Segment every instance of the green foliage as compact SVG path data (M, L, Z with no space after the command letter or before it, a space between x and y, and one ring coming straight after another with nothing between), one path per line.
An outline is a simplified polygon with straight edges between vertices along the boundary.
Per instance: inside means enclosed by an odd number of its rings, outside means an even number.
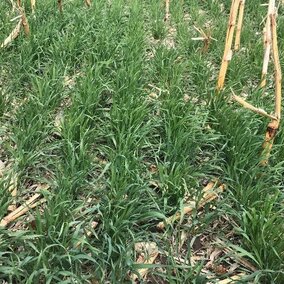
M231 86L236 93L247 92L251 103L269 110L273 107L273 86L269 77L268 93L264 97L257 88L261 72L262 53L261 22L267 10L257 1L247 1L245 22L242 37L242 48L230 63L224 92L218 97L214 91L224 44L230 2L188 0L171 2L171 23L164 23L164 1L94 0L90 8L83 7L83 1L64 1L64 14L59 14L56 1L38 1L35 16L31 15L28 1L24 1L31 29L31 36L27 38L22 34L0 53L0 134L1 160L10 164L9 174L0 180L0 218L6 215L11 199L8 189L13 172L19 176L17 204L33 193L32 185L45 182L51 187L43 193L47 201L44 206L27 214L33 222L21 217L22 228L15 230L0 228L0 279L12 283L96 283L130 283L129 274L138 272L141 267L136 263L135 242L155 241L160 249L159 265L148 265L150 278L155 283L207 283L210 275L203 274L205 263L201 261L193 264L188 261L195 251L194 242L200 235L225 237L222 229L208 233L221 215L234 222L230 225L235 239L227 240L227 244L239 255L251 261L258 269L247 278L255 283L284 283L283 200L283 130L276 137L270 165L264 168L259 167L261 146L268 121L231 103L229 99ZM164 233L156 231L156 224L184 206L184 197L200 196L202 181L216 177L227 185L227 189L213 211L206 205L201 216L194 211L191 223L185 222L169 226ZM0 42L4 40L12 28L9 1L0 2ZM207 53L202 52L203 42L191 39L200 36L193 25L210 33L213 39ZM182 232L188 232L188 237L182 257L186 262L180 262L178 245ZM278 19L279 31L284 27L283 7L281 5ZM279 32L279 49L282 60L284 55L283 33ZM92 222L98 222L97 228L90 228ZM92 231L91 237L84 237L87 231Z

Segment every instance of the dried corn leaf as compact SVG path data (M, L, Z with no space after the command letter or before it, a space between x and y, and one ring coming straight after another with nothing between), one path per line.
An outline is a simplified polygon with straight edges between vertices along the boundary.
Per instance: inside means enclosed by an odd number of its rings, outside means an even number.
M239 273L241 274L238 274L226 279L218 281L218 282L215 283L219 284L225 284L234 283L238 283L238 281L242 279L245 275L244 273Z
M172 216L161 222L157 225L157 228L161 230L164 229L166 224L171 224L180 219L181 219L181 216L188 214L188 215L192 213L195 208L199 209L203 207L206 204L215 199L219 196L219 193L223 192L225 188L224 184L219 185L219 187L215 189L214 188L216 184L216 182L211 181L213 182L209 182L207 186L203 189L203 195L202 199L198 202L199 201L191 201L188 205L184 207L182 212L178 212Z
M16 26L9 35L4 41L1 45L1 48L4 48L5 47L13 41L19 34L21 29L22 23L22 19L20 19Z
M136 263L139 264L153 264L159 254L158 245L154 242L140 242L135 244L135 251L137 252L138 256ZM137 271L140 277L144 279L146 276L148 272L148 268L142 268ZM131 275L131 280L134 281L138 279L138 275L134 274Z

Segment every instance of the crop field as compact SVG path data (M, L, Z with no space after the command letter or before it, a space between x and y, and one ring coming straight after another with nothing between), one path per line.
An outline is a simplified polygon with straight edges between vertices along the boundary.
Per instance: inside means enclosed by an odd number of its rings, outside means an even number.
M281 93L281 68L284 64L284 1L276 1L276 13L268 17L268 1L249 0L245 2L243 23L240 36L240 47L226 54L225 42L230 41L230 17L234 13L230 0L172 0L168 2L163 0L57 0L20 1L0 0L0 124L0 283L86 283L95 284L144 283L165 284L245 283L284 284L284 126L280 119ZM267 22L272 24L272 41L265 87L261 82L265 46L263 30ZM224 86L216 88L222 62L228 65ZM5 40L14 29L12 38ZM278 46L275 38L277 28Z

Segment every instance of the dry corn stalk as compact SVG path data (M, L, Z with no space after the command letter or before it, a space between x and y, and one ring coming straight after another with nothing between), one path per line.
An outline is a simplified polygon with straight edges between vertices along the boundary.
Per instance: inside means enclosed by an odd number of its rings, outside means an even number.
M36 0L32 0L30 1L32 13L36 12L35 11Z
M12 13L15 11L16 7L16 5L13 0L9 0L10 4L11 2L12 9Z
M270 15L272 11L273 7L275 8L275 3L274 1L274 6L272 2L273 1L270 1L269 5L267 18L266 23L264 30L264 49L265 47L264 53L263 66L262 71L262 75L260 87L263 88L266 86L266 80L269 62L271 49L271 22Z
M25 35L28 36L30 35L30 30L27 18L25 14L25 12L21 4L21 0L17 0L17 4L18 10L21 16L22 21L22 25L24 29Z
M9 214L0 221L0 227L6 227L7 225L23 215L31 209L47 201L44 198L39 200L40 201L34 202L42 195L38 194L36 194L30 198L25 204L26 205L22 205L19 207L14 211Z
M275 120L273 120L268 124L267 129L265 134L265 138L262 148L263 146L263 153L262 151L263 156L262 161L261 159L260 165L264 166L268 164L268 162L273 144L279 127L279 121Z
M138 258L136 262L138 264L153 264L156 258L158 257L159 253L158 247L156 243L154 242L141 242L135 244L135 250L138 255ZM139 275L142 279L145 278L148 272L148 268L142 268L137 271ZM134 281L138 279L138 275L134 274L133 273L130 277L132 281Z
M240 0L233 0L232 3L229 21L228 26L226 39L223 57L221 66L218 79L217 87L217 91L221 91L223 89L226 75L229 62L231 61L232 55L232 45L234 33L235 29L239 6Z
M18 8L20 12L22 20L22 25L26 36L29 36L30 34L30 30L27 18L25 14L25 12L23 8L19 6Z
M85 3L87 7L90 7L91 5L91 0L85 0Z
M245 0L240 0L239 7L239 13L237 27L235 41L235 50L239 50L240 46L241 32L243 23L244 11L245 4Z
M0 221L0 227L5 227L12 222L18 218L22 216L31 209L47 201L45 200L47 199L43 198L39 199L41 195L40 193L36 193L28 200L25 203L9 214L1 220ZM45 190L49 188L49 186L45 185L38 185L37 188L37 190L41 190L45 189Z
M60 13L63 13L63 7L62 0L57 0L58 6L58 10L59 8Z
M274 120L278 119L274 116L267 113L267 112L260 108L258 108L245 101L245 100L238 96L234 94L233 93L232 97L235 101L242 105L243 107L248 109L254 112L271 119Z
M16 26L9 35L4 41L1 45L1 48L4 48L5 47L15 39L20 33L21 28L22 24L22 17L18 22Z
M168 21L170 17L170 0L165 0L165 21Z
M281 117L281 103L282 95L281 91L282 87L282 75L279 56L278 43L277 38L276 17L276 13L274 12L271 16L271 20L272 40L272 51L275 71L275 114L278 120L280 121Z
M180 220L183 215L187 215L192 214L195 208L199 209L203 207L206 204L217 198L219 193L223 192L225 188L224 184L220 184L217 189L215 189L216 181L212 181L207 184L207 186L202 190L203 194L203 195L200 201L194 201L190 202L187 206L184 207L182 212L178 212L172 216L161 222L157 225L158 230L163 230L165 227L165 225L171 224L178 220Z
M267 165L276 134L279 128L281 116L281 100L282 96L281 91L281 84L282 76L280 64L279 55L277 36L276 18L275 5L275 0L270 0L269 4L270 10L270 15L269 13L271 28L272 50L273 59L274 63L275 91L275 113L276 119L272 120L268 125L265 136L265 140L263 144L263 157L260 163L262 165Z
M16 202L15 198L17 194L17 184L18 179L17 175L14 175L12 178L12 180L9 186L9 190L11 193L11 195L13 198L12 204L9 205L7 210L10 212L16 210Z

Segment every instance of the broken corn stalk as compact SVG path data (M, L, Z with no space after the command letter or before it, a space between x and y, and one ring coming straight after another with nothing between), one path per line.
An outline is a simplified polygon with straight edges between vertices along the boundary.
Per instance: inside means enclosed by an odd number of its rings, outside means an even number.
M275 110L274 108L276 119L272 120L268 125L265 136L265 140L263 144L262 161L261 159L260 165L264 166L268 164L268 162L275 137L279 128L281 116L281 106L282 94L281 90L282 86L281 82L282 80L282 76L280 64L279 55L277 36L276 16L275 7L275 0L270 0L269 5L269 13L268 17L270 18L270 25L272 44L272 52L274 65L275 93Z

